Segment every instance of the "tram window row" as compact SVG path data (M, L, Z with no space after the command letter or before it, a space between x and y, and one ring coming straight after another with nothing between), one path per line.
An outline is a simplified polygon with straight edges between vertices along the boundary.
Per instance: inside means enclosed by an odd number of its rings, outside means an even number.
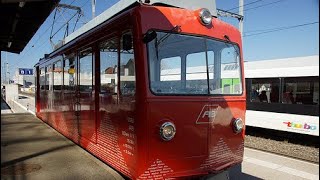
M94 89L95 70L94 61L94 52L92 47L80 51L76 54L75 52L70 53L63 56L59 56L53 64L48 64L40 68L40 74L39 83L41 91L60 91L62 90L66 92L77 90L74 88L78 87L79 92L92 92ZM127 38L131 36L131 32L125 32L120 38L116 37L112 37L99 43L100 73L100 88L100 93L105 94L117 94L118 91L117 86L120 79L120 91L122 95L134 95L135 91L135 77L134 56L131 37L131 42L123 43L123 37ZM119 80L118 79L118 66L120 66ZM119 57L118 52L120 49L120 62L118 62ZM76 63L76 58L79 58L79 64ZM124 44L129 44L126 48Z
M319 77L286 77L284 78L254 78L246 79L247 93L247 106L248 110L260 110L274 112L279 112L296 114L307 115L319 115Z

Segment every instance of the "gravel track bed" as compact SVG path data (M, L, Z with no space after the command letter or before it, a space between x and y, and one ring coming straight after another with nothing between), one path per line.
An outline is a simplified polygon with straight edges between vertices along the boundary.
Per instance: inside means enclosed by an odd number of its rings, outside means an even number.
M286 141L279 141L271 139L267 139L265 138L246 135L244 144L246 148L247 147L256 149L269 152L287 156L319 164L319 148L290 143Z

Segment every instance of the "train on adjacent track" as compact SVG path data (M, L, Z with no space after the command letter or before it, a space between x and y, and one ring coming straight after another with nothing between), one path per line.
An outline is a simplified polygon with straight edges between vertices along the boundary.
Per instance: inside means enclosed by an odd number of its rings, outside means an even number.
M319 136L319 56L316 55L312 56L256 61L244 62L245 70L246 87L247 99L246 126L251 127L255 127L274 130L307 136L314 137Z
M134 179L170 179L190 177L210 177L223 172L236 172L243 159L245 128L246 97L241 37L240 32L234 27L218 19L214 0L191 1L187 0L152 0L148 1L134 0L122 0L64 39L64 45L44 57L35 65L36 73L36 116L76 143L129 178Z

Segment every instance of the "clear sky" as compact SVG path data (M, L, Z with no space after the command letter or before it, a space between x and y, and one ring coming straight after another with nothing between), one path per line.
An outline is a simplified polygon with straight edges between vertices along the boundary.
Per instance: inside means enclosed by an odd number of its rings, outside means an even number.
M243 50L244 60L249 61L304 56L315 55L319 55L319 0L244 0L244 7ZM51 14L40 28L35 35L20 54L16 54L1 52L2 59L1 62L1 69L8 58L10 74L11 78L18 68L32 68L45 53L50 53L52 50L49 40L54 13ZM84 15L79 22L77 28L81 26L81 23L88 22L91 18L91 0L61 0L60 3L69 4L82 7ZM216 0L217 8L238 13L239 0ZM119 0L97 0L96 16ZM54 26L53 32L61 27L62 23L75 12L69 10L62 13L57 13L58 21ZM239 22L233 18L219 18L237 27ZM62 37L62 31L53 38L53 42L57 43L56 37ZM74 18L71 22L75 22Z

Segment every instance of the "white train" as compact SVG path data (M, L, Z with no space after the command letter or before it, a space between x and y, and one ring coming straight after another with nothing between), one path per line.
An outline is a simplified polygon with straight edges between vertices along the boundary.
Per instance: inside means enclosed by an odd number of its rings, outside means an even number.
M259 127L264 128L310 135L319 136L319 55L314 56L300 57L292 58L245 62L245 72L247 96L246 126Z

